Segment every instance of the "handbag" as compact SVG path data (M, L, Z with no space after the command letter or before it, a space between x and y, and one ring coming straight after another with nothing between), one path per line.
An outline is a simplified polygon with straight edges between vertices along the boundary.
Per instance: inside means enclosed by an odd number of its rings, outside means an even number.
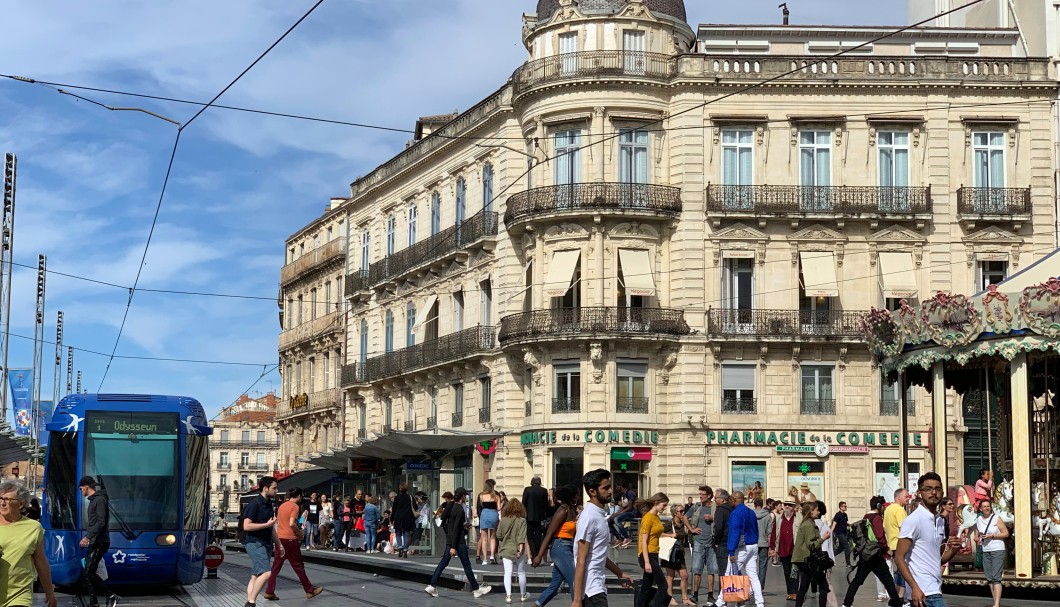
M722 597L724 602L728 602L737 603L749 600L751 595L750 588L750 580L749 576L743 575L736 564L730 562L727 568L726 575L722 576L721 581Z
M681 553L681 544L674 538L668 537L664 537L659 540L660 549L659 554L660 559L666 561L671 564L675 564L680 557Z
M810 551L806 561L806 566L812 571L819 573L824 572L833 568L835 564L833 559L821 549L817 548Z
M979 569L983 569L983 549L981 543L976 546L976 549L973 564L974 568Z
M361 532L365 532L365 525L363 517L358 517L354 527L355 530Z

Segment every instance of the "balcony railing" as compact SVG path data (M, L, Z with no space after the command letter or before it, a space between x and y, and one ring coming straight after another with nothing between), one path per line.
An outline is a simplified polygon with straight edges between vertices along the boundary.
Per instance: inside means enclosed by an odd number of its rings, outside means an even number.
M211 448L240 448L244 447L251 448L276 448L280 446L278 440L265 440L261 441L248 439L249 440L225 439L210 440Z
M670 55L637 51L612 51L591 51L567 53L530 61L519 67L514 73L512 78L515 94L519 94L534 86L547 83L572 79L589 78L601 79L610 78L646 78L667 80L676 73L676 59Z
M344 287L344 296L350 297L361 291L367 290L370 286L369 281L369 276L367 272L361 270L357 270L347 275Z
M385 435L390 433L394 430L391 424L384 424L382 427L382 434Z
M508 341L538 337L557 338L578 335L613 334L630 334L678 336L690 334L690 329L684 318L683 310L655 308L589 307L585 308L560 308L527 312L507 316L501 320L498 338L502 344Z
M267 471L271 469L269 465L265 463L250 463L246 464L241 464L240 469L251 471Z
M478 417L479 423L489 423L491 420L491 409L487 408L480 408Z
M835 415L836 411L836 401L833 399L804 399L801 400L800 413L804 415Z
M342 388L332 388L305 395L294 396L283 400L278 404L276 411L276 419L282 419L327 410L339 408L342 402Z
M779 339L852 338L862 339L863 335L858 322L864 315L865 311L809 311L787 310L745 309L708 309L707 334L713 337L739 338L743 336L754 337L767 337Z
M635 414L645 414L649 412L649 397L631 397L623 398L619 397L616 401L616 413Z
M492 326L478 326L444 336L436 340L428 341L368 359L365 365L364 382L371 382L404 374L415 370L455 361L485 353L495 348L497 328Z
M366 428L359 428L357 431L357 438L361 440L367 439L366 438L367 432Z
M281 270L281 285L285 286L317 267L335 259L344 259L347 251L347 241L345 237L339 237L324 244L303 255L297 259L285 265Z
M377 285L397 276L403 275L413 269L438 260L486 237L496 236L498 227L498 213L481 211L457 226L452 226L420 242L414 244L370 265L368 279L370 285Z
M932 209L930 187L839 186L759 185L731 185L709 184L706 191L707 208L708 212L728 214L799 214L878 215L889 216L930 214Z
M882 416L897 416L899 413L899 404L897 400L889 399L881 399L879 414ZM906 402L907 415L915 415L915 402L911 399L907 399Z
M556 414L580 412L580 399L576 398L552 398L552 413Z
M463 426L463 411L458 411L453 413L452 412L451 423L451 427L458 428Z
M427 429L434 430L438 428L437 417L431 416L433 417L428 417L426 421Z
M364 365L356 362L348 364L342 366L341 371L341 386L346 387L366 382L365 381Z
M230 462L226 462L228 463L218 463L217 465L217 469L220 470L231 470L232 466Z
M757 398L722 398L721 411L724 414L755 414L757 411Z
M415 429L415 422L412 420L408 420L403 422L403 430L406 432L413 432Z
M962 215L977 215L998 218L1009 217L1015 215L1031 215L1031 188L996 188L962 187L957 190L958 206L958 213Z
M307 322L302 323L288 330L281 332L279 336L279 350L283 351L324 334L343 331L345 316L342 310L337 310Z
M661 185L624 183L577 183L573 184L538 187L512 195L508 200L504 220L509 225L521 219L547 214L610 213L650 214L671 217L679 215L682 209L681 193L680 188Z

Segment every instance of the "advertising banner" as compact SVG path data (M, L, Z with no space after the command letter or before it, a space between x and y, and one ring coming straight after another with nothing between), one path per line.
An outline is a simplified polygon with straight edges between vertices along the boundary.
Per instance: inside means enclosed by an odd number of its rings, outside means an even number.
M41 447L47 447L49 434L46 428L46 424L50 421L54 407L53 401L39 401L39 411L37 424L38 440Z
M32 423L32 391L33 383L32 370L24 369L8 369L8 378L13 404L12 408L15 418L14 431L17 436L30 436Z
M751 500L764 497L766 485L767 471L765 462L748 462L736 461L731 463L732 491L743 491L746 498Z
M788 498L798 502L817 500L826 500L825 493L825 470L823 462L815 461L787 461Z

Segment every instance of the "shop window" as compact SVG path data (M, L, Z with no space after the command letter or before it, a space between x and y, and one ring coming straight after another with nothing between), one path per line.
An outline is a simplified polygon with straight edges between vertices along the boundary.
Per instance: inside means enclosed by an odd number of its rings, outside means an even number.
M621 361L617 362L617 394L616 413L648 413L649 407L649 401L646 388L646 378L648 366L647 361Z
M752 500L766 497L767 479L767 464L763 461L733 461L731 465L731 484L734 491L742 491L748 500Z
M567 485L580 486L584 468L583 452L581 448L558 448L552 450L553 466L553 484L558 487Z
M906 476L906 485L902 485L900 477L900 462L886 461L877 461L874 465L874 485L875 495L883 496L888 502L893 499L896 490L903 488L915 490L920 474L920 464L916 462L908 462L908 470Z
M836 411L836 405L834 389L834 365L819 365L807 364L801 366L801 413L805 415L834 415Z
M823 500L827 502L825 494L825 463L821 461L786 461L787 494L787 498L795 498L798 502Z
M977 261L977 278L976 283L977 291L985 291L990 285L999 283L1007 278L1007 273L1008 265L1007 261L989 260Z
M552 413L561 413L576 412L580 410L580 361L574 360L572 361L557 361L553 362L554 376L554 391L552 409Z
M722 413L753 414L757 412L757 403L755 393L755 377L756 369L755 365L743 364L722 364L722 404L721 409Z

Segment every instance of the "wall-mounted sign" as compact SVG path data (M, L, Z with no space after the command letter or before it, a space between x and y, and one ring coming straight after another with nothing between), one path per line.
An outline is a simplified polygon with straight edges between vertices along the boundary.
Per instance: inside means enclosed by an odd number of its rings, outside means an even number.
M523 447L538 445L566 445L587 443L592 444L632 444L657 445L659 441L659 433L655 431L623 430L573 430L569 431L557 431L525 432L520 435L520 442Z
M642 448L631 447L629 448L611 448L611 460L638 461L652 461L652 448Z
M291 409L299 409L308 406L309 397L307 393L302 393L302 394L293 396L289 398L289 404Z
M491 439L489 440L481 441L475 444L475 448L481 455L486 456L490 455L496 451L498 441Z
M376 459L350 458L348 470L351 473L356 473L379 472L381 468L380 465L380 460Z
M405 462L404 467L405 471L409 472L420 471L430 471L434 469L434 465L429 461L427 462Z
M845 432L785 431L720 431L707 431L707 444L728 445L795 446L809 446L808 450L798 450L798 452L813 452L814 445L825 442L829 447L842 446L861 446L865 447L882 446L898 446L900 435L896 432ZM926 446L922 432L911 432L908 436L908 445L914 447L922 447Z
M863 454L869 452L869 448L861 446L837 445L830 444L826 442L820 442L814 445L779 445L775 447L778 454L790 454L813 453L819 457L823 458L836 454Z

